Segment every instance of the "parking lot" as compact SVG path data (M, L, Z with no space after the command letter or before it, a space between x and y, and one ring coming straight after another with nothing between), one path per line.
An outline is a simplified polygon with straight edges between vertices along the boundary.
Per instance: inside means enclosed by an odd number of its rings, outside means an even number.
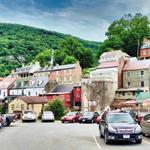
M0 145L0 149L3 150L87 150L121 150L134 150L149 149L150 145L150 139L149 137L143 138L143 140L142 144L138 144L125 142L119 142L108 145L105 144L103 139L100 139L99 136L98 125L96 124L88 124L68 123L62 124L61 122L57 121L53 123L40 123L42 122L38 121L35 123L23 123L20 121L16 121L18 122L14 123L9 127L5 127L0 130L0 138L1 136Z

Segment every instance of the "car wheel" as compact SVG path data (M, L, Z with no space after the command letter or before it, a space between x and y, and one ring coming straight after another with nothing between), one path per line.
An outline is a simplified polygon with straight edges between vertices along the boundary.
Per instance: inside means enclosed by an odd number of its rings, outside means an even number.
M106 144L109 144L110 142L108 139L108 134L106 132L104 135L104 140Z
M140 139L136 141L137 144L141 144L142 143L142 139Z
M64 123L64 121L61 122Z
M142 133L143 136L146 136L145 133Z

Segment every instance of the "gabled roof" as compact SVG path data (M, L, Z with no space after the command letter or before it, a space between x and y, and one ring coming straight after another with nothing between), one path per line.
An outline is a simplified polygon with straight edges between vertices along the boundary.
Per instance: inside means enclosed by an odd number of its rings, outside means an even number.
M126 57L130 57L128 54L120 50L112 50L114 51L105 52L99 57L112 56L118 55Z
M29 104L43 104L48 102L48 100L46 98L37 96L20 96L16 98L19 99L20 99Z
M117 61L113 61L111 62L104 62L100 64L97 68L100 69L105 68L109 68L118 67L119 66L119 62Z
M66 65L58 65L51 68L52 67L47 67L38 69L36 72L42 72L55 71L59 70L72 69L76 67L76 64L68 64Z
M142 60L133 59L135 60L128 59L130 60L128 61L123 69L123 71L128 71L137 70L146 69L150 68L150 59Z
M0 83L0 89L7 89L15 82L16 78L13 78L7 77L3 79Z
M13 87L12 88L12 89L27 88L44 88L46 84L47 84L49 80L48 77L31 77L33 78L29 77L27 78L25 78L21 79L23 78L18 78L15 83ZM22 84L22 83L27 83L23 85Z
M66 93L71 93L74 87L74 85L72 84L61 84L63 85L58 85L54 87L50 93L63 93L68 92Z

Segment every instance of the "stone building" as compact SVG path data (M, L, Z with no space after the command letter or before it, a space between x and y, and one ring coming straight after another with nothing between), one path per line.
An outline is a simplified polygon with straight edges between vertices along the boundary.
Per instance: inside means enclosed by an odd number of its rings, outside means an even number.
M81 83L82 91L81 90L82 96L82 110L83 112L90 111L101 111L105 109L105 107L109 106L112 101L114 100L115 94L115 90L113 86L114 86L112 81L105 79L83 79Z
M142 92L149 92L150 90L150 59L142 60L137 60L137 58L130 58L124 67L123 72L123 88L116 90L116 99L121 100L135 100L136 98L136 93L139 89Z

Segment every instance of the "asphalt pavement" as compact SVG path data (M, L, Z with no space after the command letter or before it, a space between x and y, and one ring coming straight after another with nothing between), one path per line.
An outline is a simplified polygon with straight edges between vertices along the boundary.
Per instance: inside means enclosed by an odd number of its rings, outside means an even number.
M0 131L0 150L139 150L143 149L148 150L150 149L150 137L143 138L143 140L142 144L138 144L127 142L116 142L109 145L105 145L104 140L99 138L98 124L88 124L68 123L62 124L61 122L47 123L35 122L37 123L24 123L17 121L18 122L14 123L9 127L2 128Z

